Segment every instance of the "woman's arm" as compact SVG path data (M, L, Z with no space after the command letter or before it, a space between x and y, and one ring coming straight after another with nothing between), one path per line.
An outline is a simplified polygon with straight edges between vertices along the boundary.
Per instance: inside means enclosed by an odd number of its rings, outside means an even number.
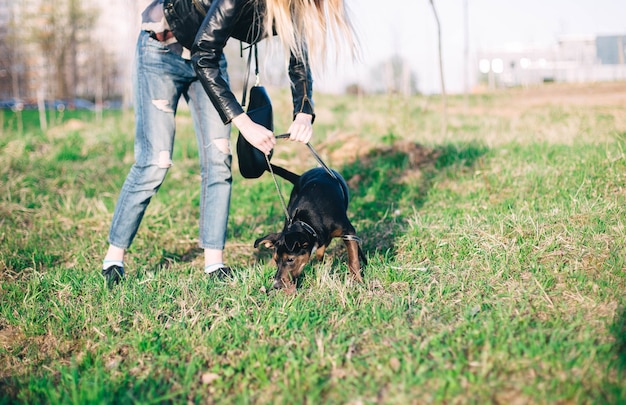
M248 142L265 154L268 155L276 144L276 138L272 132L261 125L257 124L253 121L250 118L246 113L242 113L231 120L233 123L239 130Z
M227 80L222 74L219 64L226 44L236 26L239 22L241 15L249 0L214 0L198 31L192 50L192 61L197 74L205 90L219 113L222 120L225 124L230 122L237 116L244 112L242 107L231 90Z
M225 124L232 122L252 145L268 155L276 142L273 133L261 125L254 123L246 113L231 90L227 80L221 73L219 63L222 56L224 47L235 29L237 24L241 24L241 16L245 14L245 7L249 7L252 3L248 0L214 0L200 28L192 50L192 59L195 69L204 88Z
M294 119L288 131L290 135L291 140L308 143L313 135L312 125L314 118L314 104L312 98L312 84L313 82L306 54L301 59L292 53L290 57L289 66L289 75L291 83L291 90L293 102L293 113Z
M308 65L307 54L300 58L292 53L290 57L289 66L289 76L291 83L291 89L294 109L293 112L294 119L298 113L303 113L312 115L314 119L314 104L312 98L312 89L313 81L309 64Z

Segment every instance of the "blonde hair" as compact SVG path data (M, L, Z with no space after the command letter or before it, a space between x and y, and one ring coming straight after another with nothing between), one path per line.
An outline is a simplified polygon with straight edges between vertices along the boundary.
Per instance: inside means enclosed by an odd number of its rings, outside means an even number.
M275 31L284 48L300 58L308 53L309 63L316 69L323 68L329 50L333 49L332 44L337 56L341 50L347 47L354 59L357 55L357 43L344 0L265 0L266 8L264 25L270 38Z

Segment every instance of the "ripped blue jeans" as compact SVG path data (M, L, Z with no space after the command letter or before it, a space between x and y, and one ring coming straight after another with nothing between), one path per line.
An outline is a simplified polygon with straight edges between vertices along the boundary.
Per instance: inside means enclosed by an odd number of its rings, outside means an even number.
M135 161L124 183L115 208L108 240L111 245L126 249L131 245L149 203L161 185L171 165L175 134L175 116L180 98L184 96L191 112L198 143L201 172L200 216L199 227L199 244L201 248L223 249L225 244L232 183L231 165L232 159L230 144L230 125L224 124L197 77L191 61L182 58L145 32L141 32L138 39L133 80L135 103L136 132L134 145ZM222 57L222 73L226 78L226 60Z

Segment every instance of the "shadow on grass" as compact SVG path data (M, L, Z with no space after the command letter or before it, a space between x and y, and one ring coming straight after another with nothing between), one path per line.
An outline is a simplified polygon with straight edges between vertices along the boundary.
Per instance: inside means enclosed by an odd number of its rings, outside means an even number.
M151 273L156 274L163 270L166 270L170 268L176 263L189 263L194 261L198 257L204 253L203 249L199 247L192 247L181 253L162 250L161 257L158 262L142 270L138 269L137 276L141 278L145 276L146 273Z
M617 313L613 324L611 327L611 331L615 339L615 344L614 349L616 358L615 360L617 369L622 372L626 372L626 306L623 306Z
M28 241L26 245L14 248L9 247L6 251L0 254L0 259L5 265L6 276L11 275L11 278L21 277L25 270L35 270L40 272L44 269L53 267L60 262L60 256L46 251L44 243L32 242ZM30 246L36 244L38 246Z
M626 377L626 305L622 304L617 310L613 324L610 327L610 331L615 340L609 363L609 368L614 369L616 373L615 377L605 383L602 392L603 399L605 403L626 403L626 389L623 382Z
M371 150L368 155L344 166L342 172L351 189L350 217L363 241L363 247L366 254L373 251L395 253L395 239L404 232L407 217L424 205L434 179L445 174L466 170L474 165L488 150L486 146L474 142L462 144L448 144L433 148L429 148L412 142L396 142L392 146Z
M465 170L473 166L488 150L486 146L477 143L455 144L447 144L434 148L430 148L411 142L397 142L390 146L373 149L366 155L351 163L345 164L339 170L348 183L351 195L348 215L363 242L362 247L366 255L376 252L395 255L395 239L403 233L409 216L426 202L431 184L435 178ZM329 246L324 261L332 261L336 274L341 276L347 263L347 255L344 243L338 239ZM265 262L271 260L272 249L255 249L250 251L255 262ZM307 277L315 277L315 269L319 262L313 259L305 271ZM285 194L290 194L290 188Z

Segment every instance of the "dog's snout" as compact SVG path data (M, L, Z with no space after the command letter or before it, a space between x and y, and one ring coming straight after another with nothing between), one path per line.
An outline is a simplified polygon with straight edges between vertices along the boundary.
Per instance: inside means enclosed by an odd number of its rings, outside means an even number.
M284 287L284 283L279 279L275 279L275 280L272 286L273 289L282 289Z
M275 274L274 279L273 288L280 289L286 286L288 282L289 280L290 282L290 275L288 271L282 266L279 265Z

